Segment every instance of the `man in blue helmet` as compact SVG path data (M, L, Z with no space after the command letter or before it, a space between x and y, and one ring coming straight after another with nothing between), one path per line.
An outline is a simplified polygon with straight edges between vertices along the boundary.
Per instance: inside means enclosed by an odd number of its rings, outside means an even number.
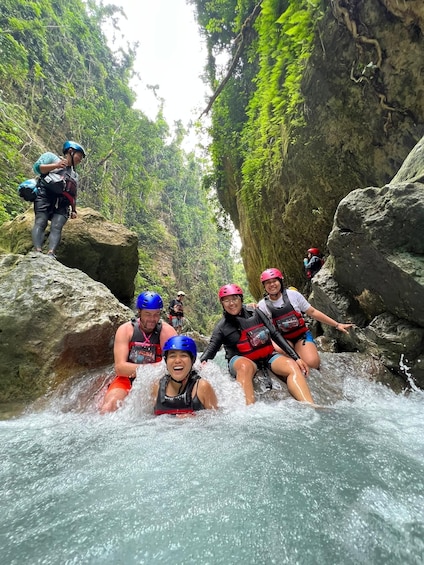
M168 339L163 348L167 372L153 387L152 396L155 400L154 415L170 414L180 418L194 415L196 411L207 409L217 409L218 404L215 392L210 383L201 377L193 367L197 354L197 348L193 339L184 335L177 335Z
M120 326L115 334L114 349L114 364L117 377L110 384L100 409L101 413L112 412L118 409L131 389L133 382L137 375L137 369L146 364L161 362L163 348L167 340L177 333L168 323L160 320L163 302L159 294L149 291L145 291L138 296L136 304L138 311L138 317L134 320L125 323Z
M37 196L34 202L35 221L32 231L32 237L34 248L37 252L41 252L44 240L44 235L49 219L51 224L48 246L48 255L53 258L61 239L62 230L69 217L73 219L77 217L76 204L78 181L78 175L75 170L85 156L85 150L79 143L67 140L63 146L63 158L49 152L42 154L33 166L34 172L39 175Z

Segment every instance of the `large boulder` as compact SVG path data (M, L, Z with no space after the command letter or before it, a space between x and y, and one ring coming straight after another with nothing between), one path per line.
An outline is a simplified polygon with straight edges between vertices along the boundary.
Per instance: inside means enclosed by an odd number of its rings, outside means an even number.
M138 268L138 239L136 234L125 227L108 221L99 213L89 208L79 208L77 218L66 223L62 233L62 240L57 252L57 256L60 262L69 267L81 270L93 279L106 285L121 302L128 304L132 301L135 288L135 279ZM34 213L30 207L27 212L0 226L0 245L4 252L22 254L28 253L32 248L31 232L34 220Z
M38 253L30 253L26 255L6 254L0 255L0 339L0 402L35 399L70 376L91 369L110 365L113 361L113 342L115 331L120 324L132 318L133 312L118 301L104 285L95 281L79 270L69 268L45 255Z
M424 185L420 182L424 177L424 140L420 140L391 183L380 188L372 187L352 192L339 203L334 220L334 224L327 243L331 255L324 267L313 279L311 301L314 306L340 320L350 319L357 325L357 329L340 338L340 346L345 349L372 352L379 356L388 367L415 379L418 384L424 387L424 372L421 367L424 354L424 243L422 237L424 230ZM326 333L333 331L325 328Z
M424 231L424 185L420 183L401 183L388 185L381 188L370 188L354 191L341 201L336 213L334 226L328 240L328 247L334 259L334 278L345 290L357 297L366 292L380 302L383 309L398 317L424 327L424 271L423 267L424 241L422 235Z

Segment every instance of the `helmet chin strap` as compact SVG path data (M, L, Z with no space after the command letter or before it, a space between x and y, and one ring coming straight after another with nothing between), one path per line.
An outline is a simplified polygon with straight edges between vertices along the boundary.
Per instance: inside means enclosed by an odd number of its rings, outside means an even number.
M180 387L178 393L181 393L192 371L192 367L190 370L190 371L186 377L181 381L174 379L169 373L169 378L174 382L180 385Z
M74 153L76 153L72 150L69 151L73 151L71 153L71 163L72 169L75 169L74 162Z

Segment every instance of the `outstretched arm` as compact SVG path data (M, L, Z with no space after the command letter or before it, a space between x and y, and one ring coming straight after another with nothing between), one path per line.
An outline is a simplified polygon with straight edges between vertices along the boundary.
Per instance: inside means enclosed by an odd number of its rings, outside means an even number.
M206 380L202 378L198 382L197 395L200 401L203 405L205 409L218 409L218 403L216 395L214 390L211 384Z
M333 327L337 330L347 334L349 328L354 326L354 324L350 323L345 324L336 322L335 320L326 315L322 312L318 310L311 306L311 307L307 309L305 313L314 319L318 321L326 324Z
M213 332L208 345L203 353L200 358L200 362L204 362L210 359L214 359L217 353L223 344L223 338L220 329L217 325Z

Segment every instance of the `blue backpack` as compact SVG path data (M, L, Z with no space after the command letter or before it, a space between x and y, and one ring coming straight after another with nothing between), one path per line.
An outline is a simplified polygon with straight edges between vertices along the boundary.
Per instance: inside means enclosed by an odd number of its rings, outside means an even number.
M38 191L38 184L36 179L27 179L21 183L18 187L18 194L23 200L31 202L35 201Z

